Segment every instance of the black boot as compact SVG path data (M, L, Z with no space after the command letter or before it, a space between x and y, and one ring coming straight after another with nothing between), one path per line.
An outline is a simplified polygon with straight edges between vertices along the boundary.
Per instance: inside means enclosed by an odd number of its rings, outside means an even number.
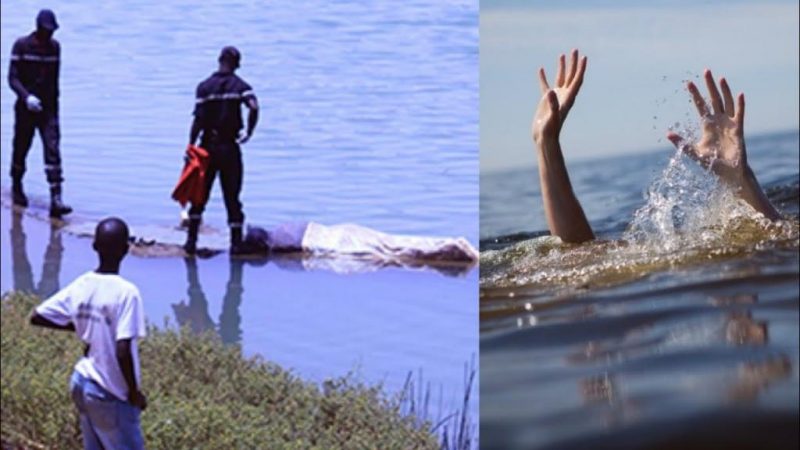
M237 226L233 227L230 227L230 255L239 255L244 253L244 249L242 243L242 226Z
M24 193L22 183L21 177L12 177L12 196L14 205L22 207L28 207L28 200Z
M61 196L61 188L60 184L53 184L50 190L51 194L50 217L59 218L72 212L72 208L67 205L63 203Z
M188 255L194 255L197 249L196 246L198 237L198 233L200 224L200 219L194 218L189 218L187 238L183 248Z

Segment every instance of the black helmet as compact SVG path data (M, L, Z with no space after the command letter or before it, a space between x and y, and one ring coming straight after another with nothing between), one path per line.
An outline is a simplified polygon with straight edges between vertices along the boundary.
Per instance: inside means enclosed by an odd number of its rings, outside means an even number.
M43 9L39 11L36 20L36 24L38 29L45 29L51 31L55 31L59 27L54 13L52 10L47 9Z
M239 68L240 64L241 55L239 51L235 47L231 46L225 46L222 50L218 59L219 63L224 61L229 62L234 69Z

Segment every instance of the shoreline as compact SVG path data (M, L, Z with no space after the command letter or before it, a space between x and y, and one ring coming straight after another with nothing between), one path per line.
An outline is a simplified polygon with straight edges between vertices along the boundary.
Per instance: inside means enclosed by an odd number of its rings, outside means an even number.
M296 375L258 356L244 357L240 348L227 346L214 333L196 334L185 328L178 330L162 330L149 323L148 337L141 344L143 382L151 404L142 417L147 442L152 446L177 448L199 442L232 445L249 442L302 443L346 448L348 444L366 438L371 442L414 442L415 448L439 448L439 441L449 443L447 448L469 448L474 429L458 429L456 420L452 428L435 429L436 418L428 417L427 405L416 404L416 396L425 397L429 392L415 394L414 383L409 383L399 394L387 394L380 385L368 385L350 376L326 380L321 385L303 380ZM24 320L39 299L35 296L11 292L3 295L3 352L5 369L3 373L3 446L13 442L28 445L42 440L45 447L56 444L78 447L76 421L66 419L75 414L64 383L80 353L80 344L70 334L36 329ZM455 419L471 420L466 414L472 381L466 386L465 407L453 413ZM43 411L35 405L51 404L45 416L35 417ZM286 424L296 431L286 434ZM235 431L227 430L233 423ZM54 415L52 409L62 412Z
M448 303L453 306L478 272L473 270L467 277L444 277L433 272L384 269L376 272L342 275L326 270L306 270L296 265L269 264L258 266L249 262L233 265L227 258L197 259L193 268L182 258L148 258L132 255L123 263L122 275L134 281L141 288L149 320L161 328L185 325L198 330L216 332L224 341L241 347L245 356L259 355L282 365L304 379L321 386L326 379L353 374L361 383L382 384L387 395L401 392L409 375L424 372L427 383L434 387L432 417L446 417L459 407L462 390L463 367L469 361L470 353L442 354L444 348L466 348L472 339L458 334L469 334L459 326L456 334L436 345L427 344L437 330L428 324L421 338L416 337L423 323L442 322ZM38 218L23 216L19 234L12 231L11 208L1 208L3 229L0 233L2 244L2 292L8 292L21 284L46 296L93 267L96 262L90 240L62 232ZM419 281L408 293L415 300L410 304L407 296L399 295L375 301L391 286L410 277ZM350 310L351 325L327 321L324 317ZM410 323L388 334L381 332L390 317ZM439 286L445 298L432 300L423 295L433 286ZM469 415L478 417L477 389L475 385ZM231 282L244 288L238 291L228 289ZM362 336L375 336L366 347ZM453 316L454 325L464 321ZM458 311L463 316L469 316L469 311Z

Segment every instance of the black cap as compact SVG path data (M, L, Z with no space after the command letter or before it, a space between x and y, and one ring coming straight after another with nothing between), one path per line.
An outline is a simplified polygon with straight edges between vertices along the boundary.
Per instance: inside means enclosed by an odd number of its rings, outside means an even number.
M221 62L226 61L230 63L234 69L239 68L240 64L241 55L239 51L235 47L231 46L227 46L222 49L218 61Z
M43 9L39 11L37 16L36 21L37 28L47 30L54 31L59 28L54 12L51 10L47 9Z

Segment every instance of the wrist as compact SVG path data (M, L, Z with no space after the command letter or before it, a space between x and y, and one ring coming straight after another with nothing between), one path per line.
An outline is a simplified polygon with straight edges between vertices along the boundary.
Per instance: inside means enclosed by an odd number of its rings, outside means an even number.
M761 187L756 178L754 173L750 167L746 166L743 170L741 175L740 188L743 195L747 197L750 197L757 193L763 192L762 191Z
M560 153L560 142L558 136L542 136L537 140L535 142L536 146L540 153L545 154L547 153L558 152Z

